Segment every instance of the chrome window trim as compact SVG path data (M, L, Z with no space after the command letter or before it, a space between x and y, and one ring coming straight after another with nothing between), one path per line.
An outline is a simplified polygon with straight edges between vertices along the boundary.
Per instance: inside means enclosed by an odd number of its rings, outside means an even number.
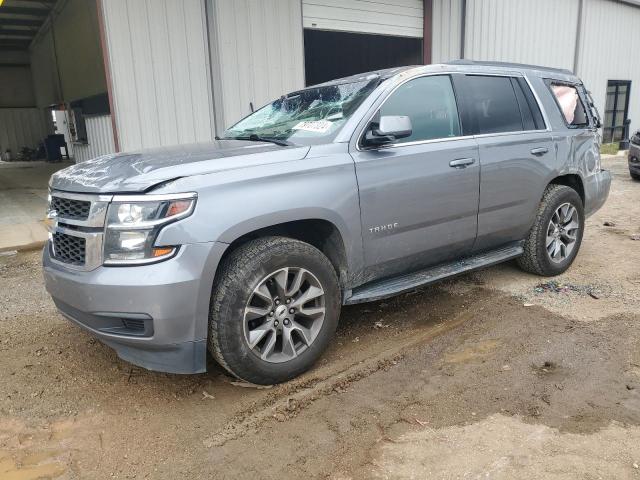
M508 73L490 72L441 71L443 72L431 72L413 76L405 79L393 87L371 114L358 134L355 144L355 147L358 152L365 151L373 151L388 148L397 148L403 146L410 146L434 143L446 141L454 141L475 138L485 138L493 136L497 136L551 132L550 123L546 112L535 89L533 87L528 77L521 72ZM361 141L366 132L366 130L372 119L379 111L394 92L401 86L408 82L419 78L433 76L450 76L454 74L474 76L491 76L513 78L523 78L529 87L540 110L545 125L545 129L533 130L518 130L506 132L472 135L465 135L453 137L447 137L409 142L391 144L366 148L361 147ZM458 116L460 116L459 108L456 101L458 112Z
M487 138L496 137L511 136L540 133L546 133L546 130L528 130L524 131L502 132L495 133L463 136L438 138L439 139L424 140L402 143L384 145L360 150L365 151L378 150L382 149L403 147L445 142L450 141L457 141L470 139Z
M517 131L501 132L482 134L474 135L474 138L484 138L497 137L506 136L525 135L539 133L548 133L548 130L525 130L523 131Z
M551 132L552 130L550 122L548 118L546 110L543 105L539 96L535 89L531 83L529 78L525 75L522 75L529 88L532 93L540 111L541 112L546 129L542 130L534 130L537 131L544 131Z
M400 143L383 145L370 148L359 149L359 151L367 151L384 149L391 148L396 148L410 146L422 145L426 144L439 143L450 141L457 141L471 139L475 137L472 135L465 136L447 137L434 139L424 140L419 140L411 142Z

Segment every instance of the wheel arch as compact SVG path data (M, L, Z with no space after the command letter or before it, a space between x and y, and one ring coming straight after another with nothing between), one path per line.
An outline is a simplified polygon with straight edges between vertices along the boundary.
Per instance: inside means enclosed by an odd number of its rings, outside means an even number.
M223 255L223 259L234 251L240 246L252 240L268 236L280 236L300 240L317 248L330 260L338 276L342 289L349 283L349 276L352 267L349 260L349 243L342 231L334 222L323 218L315 217L313 218L302 218L266 225L262 225L251 222L243 224L245 228L237 226L224 234L222 238L229 244Z
M558 176L552 179L548 184L549 185L555 184L556 185L563 185L571 188L577 192L581 199L584 207L586 198L585 197L585 192L584 183L582 179L579 174L575 173L571 173Z

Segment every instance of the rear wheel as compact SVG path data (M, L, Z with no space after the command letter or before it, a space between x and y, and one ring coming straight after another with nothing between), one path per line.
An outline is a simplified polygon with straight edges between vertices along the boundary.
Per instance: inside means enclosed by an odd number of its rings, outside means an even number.
M336 328L341 304L337 277L333 266L324 254L309 244L284 237L267 237L252 241L238 248L222 264L213 290L210 315L209 350L217 361L233 375L251 383L264 384L278 383L291 379L310 368L326 348Z
M551 276L558 275L567 270L574 260L580 248L584 229L584 214L582 200L576 191L567 186L551 184L547 187L539 207L534 224L525 242L523 256L518 259L519 266L526 271L544 276Z

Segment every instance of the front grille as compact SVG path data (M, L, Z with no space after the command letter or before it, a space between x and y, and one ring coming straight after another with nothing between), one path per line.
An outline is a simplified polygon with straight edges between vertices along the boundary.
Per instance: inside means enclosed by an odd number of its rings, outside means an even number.
M53 233L53 257L58 261L72 265L81 266L85 264L86 248L86 242L85 238L78 237L61 233Z
M91 202L87 201L71 199L53 196L51 200L50 210L56 210L59 217L76 220L85 220L89 217Z

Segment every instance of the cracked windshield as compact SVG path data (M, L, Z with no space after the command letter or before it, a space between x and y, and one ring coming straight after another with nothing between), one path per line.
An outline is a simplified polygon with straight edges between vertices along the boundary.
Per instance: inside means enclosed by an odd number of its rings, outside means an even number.
M263 139L287 141L289 143L304 145L328 141L332 137L336 135L341 127L363 101L379 83L377 76L363 81L314 87L292 93L277 100L260 109L239 122L225 132L224 139Z

